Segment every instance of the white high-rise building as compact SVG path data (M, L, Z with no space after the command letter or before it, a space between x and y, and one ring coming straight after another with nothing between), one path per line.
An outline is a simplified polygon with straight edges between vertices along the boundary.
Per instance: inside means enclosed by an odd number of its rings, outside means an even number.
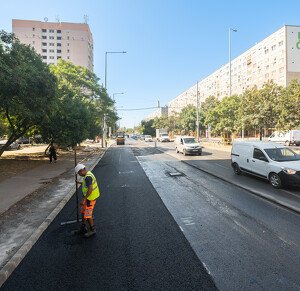
M236 58L231 61L231 94L242 94L246 88L250 88L256 85L258 89L262 88L263 84L269 80L273 80L276 84L287 87L292 79L296 79L300 80L300 26L284 26ZM198 83L199 103L203 102L210 96L214 96L221 99L229 95L229 63L228 63ZM174 111L179 112L188 104L196 105L197 85L195 85L168 103L169 116Z
M61 23L21 20L12 19L12 32L17 36L21 43L30 45L42 56L44 63L56 65L60 58L71 62L75 65L84 66L92 71L94 70L93 55L93 39L88 24L74 23Z

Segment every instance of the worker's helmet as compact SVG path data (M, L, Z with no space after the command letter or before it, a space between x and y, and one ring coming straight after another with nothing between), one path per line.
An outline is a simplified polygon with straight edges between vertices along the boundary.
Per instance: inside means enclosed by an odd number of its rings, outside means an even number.
M75 170L75 174L78 174L79 171L83 169L85 169L85 165L81 164L77 164L79 165L76 165Z

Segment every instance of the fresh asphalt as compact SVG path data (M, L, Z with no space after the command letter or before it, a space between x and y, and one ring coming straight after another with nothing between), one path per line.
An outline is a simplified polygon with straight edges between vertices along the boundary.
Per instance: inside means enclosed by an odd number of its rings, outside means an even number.
M100 186L101 196L96 202L94 214L97 233L94 237L87 239L73 233L79 225L73 224L61 225L61 222L72 220L76 218L75 196L73 197L48 228L2 287L1 290L217 290L210 276L155 190L135 157L139 150L121 146L110 148L93 172Z

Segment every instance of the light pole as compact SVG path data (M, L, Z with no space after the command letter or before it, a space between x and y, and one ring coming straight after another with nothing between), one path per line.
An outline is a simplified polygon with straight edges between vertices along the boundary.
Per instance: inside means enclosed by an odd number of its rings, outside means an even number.
M229 98L231 95L231 29L233 32L237 32L237 30L235 29L229 28Z
M198 102L199 104L198 100L199 96L198 87L198 80L197 83L197 95L196 99L197 105L197 141L199 141L199 107Z
M121 52L105 52L105 89L107 89L107 54L114 54L121 53L119 54L128 53L125 51Z
M125 94L122 92L120 93L113 93L113 99L115 102L115 97L114 96L118 94Z

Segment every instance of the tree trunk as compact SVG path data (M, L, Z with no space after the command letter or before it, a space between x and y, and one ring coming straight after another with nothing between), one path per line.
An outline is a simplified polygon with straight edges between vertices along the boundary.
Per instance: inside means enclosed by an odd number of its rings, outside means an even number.
M260 137L260 141L262 141L262 127L260 127L259 132Z

